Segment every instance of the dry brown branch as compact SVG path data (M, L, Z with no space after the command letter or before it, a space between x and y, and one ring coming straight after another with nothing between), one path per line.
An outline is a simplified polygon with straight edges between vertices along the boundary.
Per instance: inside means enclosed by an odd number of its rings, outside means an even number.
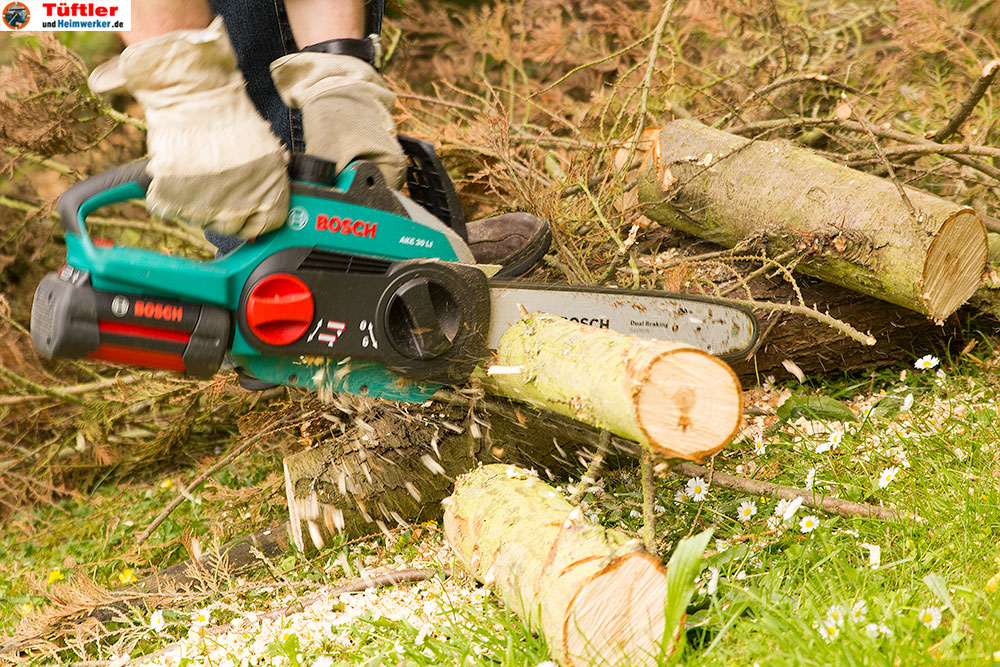
M860 123L832 118L822 118L808 117L759 121L728 129L733 134L744 135L767 131L771 132L782 129L799 129L827 125L835 126L847 131L868 133ZM917 146L941 146L914 134L877 126L868 128L874 136ZM1000 182L1000 169L989 164L960 153L944 152L944 156L958 163L976 170ZM976 151L986 151L989 147L979 147ZM835 159L844 159L838 154Z
M983 68L974 85L955 113L944 126L928 137L932 141L940 143L958 131L993 82L1000 70L1000 60L994 59L987 63Z
M191 497L194 490L196 490L203 481L232 462L260 441L276 433L289 427L297 419L291 416L286 416L270 425L267 429L249 438L224 457L203 472L184 488L180 490L178 494L136 539L136 546L141 545L172 512L185 500Z
M12 396L0 396L0 406L7 405L14 405L49 398L63 398L97 391L122 385L128 385L158 378L157 374L146 376L129 376L118 378L111 378L99 381L54 389L50 393L46 393Z
M855 87L820 73L803 73L776 80L751 92L741 104L739 111L744 110L754 99L763 99L765 95L783 87L804 82L814 82L827 85L847 91L860 97L867 97L865 93ZM739 112L734 110L726 114L712 126L719 127L725 127L730 121L739 116Z

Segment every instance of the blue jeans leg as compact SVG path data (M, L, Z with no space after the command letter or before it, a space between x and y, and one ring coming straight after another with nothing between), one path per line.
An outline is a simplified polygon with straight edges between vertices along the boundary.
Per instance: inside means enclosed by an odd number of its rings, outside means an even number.
M271 62L298 49L294 39L283 0L209 0L213 11L222 16L237 55L238 65L246 80L248 94L261 115L270 123L272 130L291 151L304 152L301 113L296 109L291 109L283 103L271 79L269 67ZM242 240L206 231L205 238L219 249L218 256L228 254L241 245Z

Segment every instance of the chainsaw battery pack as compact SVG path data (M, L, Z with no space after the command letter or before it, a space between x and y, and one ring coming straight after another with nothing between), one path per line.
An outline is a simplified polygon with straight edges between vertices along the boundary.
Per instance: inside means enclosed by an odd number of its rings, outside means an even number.
M232 338L232 317L226 309L205 304L196 304L161 298L104 292L92 288L87 273L66 265L61 272L48 274L39 285L32 307L31 322L32 337L38 351L45 357L83 358L142 367L172 370L197 378L210 378L219 370Z

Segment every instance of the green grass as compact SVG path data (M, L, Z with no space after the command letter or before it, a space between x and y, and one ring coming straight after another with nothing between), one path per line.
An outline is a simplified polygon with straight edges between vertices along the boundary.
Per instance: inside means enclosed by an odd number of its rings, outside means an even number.
M978 358L943 363L943 371L895 367L867 377L773 387L761 400L792 396L809 406L820 405L815 395L846 402L859 419L845 422L797 417L769 429L762 438L765 454L755 455L752 437L736 442L715 460L715 468L802 487L809 469L815 469L815 493L897 508L918 517L893 522L835 516L803 507L779 531L767 524L777 501L711 489L703 502L676 498L685 481L666 477L657 484L660 544L668 555L680 538L708 527L715 530L687 617L686 644L677 659L684 665L911 665L942 661L959 664L986 664L1000 647L1000 601L990 581L1000 570L1000 494L996 484L998 415L993 351L980 348ZM304 666L325 655L334 664L403 665L536 665L548 658L544 642L471 582L444 584L436 579L414 588L389 589L364 599L372 605L343 624L329 622L321 634L254 626L242 639ZM158 560L165 564L187 556L177 543L131 558L129 537L146 524L173 492L153 482L109 489L14 517L14 526L37 528L32 540L8 530L0 542L4 555L0 573L0 619L9 632L30 603L33 615L42 609L45 597L66 582L46 583L49 572L58 568L70 580L80 576L110 586L126 566L141 570ZM443 545L439 531L425 530L333 548L309 560L293 553L276 565L282 576L262 573L256 582L229 581L218 592L166 610L167 633L155 634L138 614L125 634L134 638L133 655L149 653L187 635L194 612L212 605L214 624L301 597L372 564L405 563ZM635 469L607 472L602 491L587 494L588 514L597 520L638 532L640 493ZM154 536L152 543L169 543L186 532L208 539L219 518L189 501ZM264 480L269 462L261 456L223 474L223 487ZM256 506L255 520L271 519L281 511L279 498L232 509L231 516ZM837 448L816 454L828 431L844 432ZM744 523L736 518L741 502L756 503L757 513ZM895 465L900 473L884 488L878 487L880 472ZM816 530L803 534L799 521L809 514L820 519ZM923 623L919 615L930 607L940 611L940 622ZM434 622L424 613L429 599L435 601ZM841 625L828 620L836 609L845 617ZM343 609L343 602L332 601L330 613ZM291 593L282 581L301 582ZM387 603L399 613L380 613ZM873 546L879 553L876 566L871 559Z

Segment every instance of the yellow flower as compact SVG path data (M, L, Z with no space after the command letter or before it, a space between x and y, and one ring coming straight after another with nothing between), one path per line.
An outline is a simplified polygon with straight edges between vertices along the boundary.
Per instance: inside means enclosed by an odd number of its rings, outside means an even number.
M126 568L118 574L118 578L122 584L129 584L138 580L131 568Z
M23 603L17 606L18 612L23 616L29 615L32 611L32 605L29 603Z
M50 571L48 575L48 585L65 579L64 575L60 569L57 568Z
M169 478L165 478L160 482L159 487L165 490L172 488L172 480Z
M1000 572L993 575L984 586L984 591L988 593L995 592L1000 586Z

